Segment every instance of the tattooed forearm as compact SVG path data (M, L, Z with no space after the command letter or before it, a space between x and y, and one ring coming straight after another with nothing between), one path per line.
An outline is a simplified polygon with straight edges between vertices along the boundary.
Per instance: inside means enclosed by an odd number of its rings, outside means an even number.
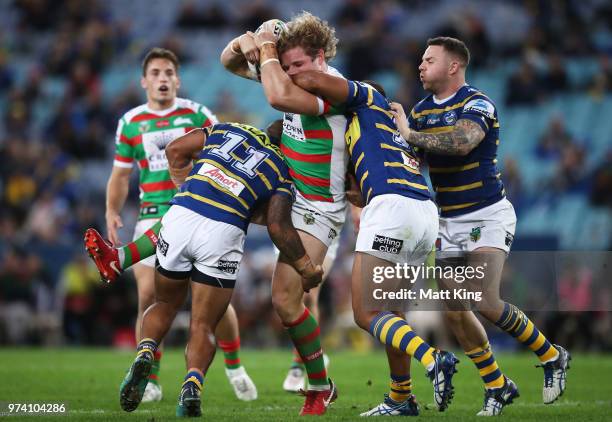
M481 127L476 123L470 120L464 119L459 119L452 130L448 132L435 134L412 131L406 139L410 144L417 146L435 154L446 155L466 155L474 149L484 138L485 134Z
M267 224L268 232L273 242L279 249L282 257L286 258L288 263L292 263L303 257L306 253L298 233L292 224L291 215L292 204L290 198L286 195L280 194L276 194L271 197L268 207L267 218Z

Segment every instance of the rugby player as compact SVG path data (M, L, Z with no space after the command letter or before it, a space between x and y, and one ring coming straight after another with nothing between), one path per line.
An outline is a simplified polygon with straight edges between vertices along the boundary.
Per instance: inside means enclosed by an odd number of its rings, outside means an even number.
M563 347L551 344L520 309L500 298L500 284L503 265L512 243L516 224L516 216L512 205L507 199L496 163L497 147L500 143L498 114L494 102L476 88L466 83L465 74L470 58L469 50L462 41L448 37L438 37L429 40L419 68L421 81L425 90L431 92L413 108L407 121L401 104L391 103L402 136L408 143L425 151L432 184L436 193L436 201L441 213L439 228L440 252L445 253L464 253L469 267L486 266L485 278L472 288L483 289L484 300L475 303L476 310L486 319L515 338L534 352L544 370L543 401L547 404L554 402L565 390L570 355ZM444 314L467 355L477 367L485 385L484 405L478 415L496 415L519 394L516 384L502 374L494 357L483 326L471 311L455 310L451 309Z
M268 233L280 251L282 259L300 275L300 290L309 290L320 283L323 272L322 267L313 265L291 221L291 205L293 201L293 189L288 169L280 152L265 133L251 126L232 123L226 123L192 131L171 142L166 148L170 173L173 181L181 187L171 202L172 206L164 216L157 244L155 284L156 288L156 300L143 316L142 337L137 348L137 356L123 382L120 391L120 404L125 411L132 411L138 406L143 395L155 352L191 289L192 304L189 342L186 351L186 366L188 370L183 383L176 412L178 416L201 416L200 393L205 375L215 353L214 332L229 304L242 257L245 237L250 220L256 209L262 209L267 219Z
M137 340L141 339L140 330L143 312L153 303L155 297L154 274L155 259L153 255L156 237L159 227L153 227L170 207L169 202L176 192L175 186L170 179L164 148L171 140L184 134L193 128L210 126L218 121L206 106L176 96L181 84L179 76L179 61L172 51L160 48L152 48L145 57L142 66L141 86L146 92L147 102L125 113L119 121L116 133L116 152L112 171L107 185L106 204L106 225L108 236L113 245L120 245L118 231L123 225L120 214L128 194L130 177L135 162L139 167L140 211L133 238L141 241L119 249L121 262L96 262L97 267L103 266L101 273L109 281L115 280L121 271L135 263L134 270L138 293L138 313L135 330ZM226 355L226 374L238 398L242 400L254 400L257 396L257 389L238 359L239 339L238 324L234 310L230 308L222 323L218 334L219 344ZM160 362L162 354L161 349L156 352L154 365L143 401L159 401L162 397L162 390L158 381ZM91 241L99 240L97 249L104 244L103 239L92 232L87 232ZM148 257L140 256L139 247L151 249ZM89 249L95 261L95 246Z

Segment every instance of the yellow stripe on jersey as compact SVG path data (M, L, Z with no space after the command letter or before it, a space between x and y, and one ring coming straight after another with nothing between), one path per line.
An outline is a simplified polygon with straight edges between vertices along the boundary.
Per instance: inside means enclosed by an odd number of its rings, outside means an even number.
M447 133L453 131L454 127L455 126L444 126L440 127L436 127L423 129L418 132L423 133L434 133L432 134L439 133Z
M388 149L403 152L401 153L406 153L406 151L404 149L390 145L385 143L381 143L380 146L383 149Z
M482 181L478 181L473 183L459 186L451 187L437 187L435 190L438 192L458 192L478 188L483 186L483 182Z
M404 179L387 179L387 183L403 184L406 185L419 189L424 190L428 190L428 188L426 185L410 182Z
M364 158L364 152L362 152L358 158L355 164L355 172L357 172L357 170L361 162Z
M271 167L273 171L277 174L279 181L283 183L284 183L289 181L283 177L280 171L273 161L268 158L267 158L263 161Z
M199 201L213 206L232 213L246 219L247 217L238 211L226 205L205 197L189 192L182 192L176 194L177 197L182 196L187 196Z
M397 130L390 127L384 124L380 123L376 123L375 126L376 128L384 130L389 132L393 134L397 134Z
M417 118L426 115L437 113L441 113L462 107L473 97L477 95L482 95L482 93L478 92L466 98L462 101L458 103L451 106L448 106L444 108L437 108L425 110L416 114L413 109L410 115L414 118Z
M257 176L259 177L269 190L272 190L273 188L271 184L267 178L264 174L258 171L256 171Z
M345 138L350 154L352 154L354 147L361 137L361 133L359 123L357 116L354 116L349 125L347 129L345 134Z
M376 105L370 105L369 108L376 111L383 113L388 117L393 120L394 116L391 112L380 107Z
M217 129L213 131L212 131L209 136L215 134L223 134L227 133L227 130Z
M283 188L279 188L278 187L277 192L283 191L281 192L285 192L292 196L293 194L289 189Z
M363 184L365 180L368 176L369 175L369 171L366 170L363 175L360 181L360 188L363 192Z
M218 189L231 196L237 200L247 209L249 208L248 204L241 198L237 196L232 192L218 183L206 176L196 174L187 178L186 181L189 180L194 179L209 183L209 184Z
M372 191L372 187L370 187L368 191L366 199L366 203L369 202L370 196L371 195L373 190Z
M496 141L496 145L499 145L500 144L500 140L498 138Z
M411 173L419 175L420 173L419 171L412 168L403 163L397 162L384 162L384 166L387 167L399 167L403 168Z
M452 173L469 170L475 168L479 167L480 162L475 162L461 166L451 167L430 167L429 170L430 173Z
M373 88L369 87L368 88L368 96L367 105L369 106L373 104Z
M495 121L493 125L493 128L499 128L500 126L499 122L497 121Z
M479 202L474 202L470 203L465 203L449 206L442 206L440 207L442 211L449 211L466 208L477 204Z
M201 159L196 162L196 164L203 163L207 163L219 168L223 171L228 175L240 181L246 187L256 200L258 197L254 190L250 186L244 179L232 172L228 170L222 165L219 162L208 159Z

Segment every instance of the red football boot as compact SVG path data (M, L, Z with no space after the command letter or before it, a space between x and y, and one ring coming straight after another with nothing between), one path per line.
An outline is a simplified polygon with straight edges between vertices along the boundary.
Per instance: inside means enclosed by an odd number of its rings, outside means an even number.
M110 242L105 240L95 229L90 228L86 230L84 239L85 247L90 256L93 260L100 274L103 281L110 283L115 282L122 272L117 249Z
M338 395L336 387L332 380L328 379L330 386L328 390L319 391L311 390L304 392L303 390L301 394L305 395L305 402L300 412L300 416L311 415L321 415L325 414L328 407L336 400Z

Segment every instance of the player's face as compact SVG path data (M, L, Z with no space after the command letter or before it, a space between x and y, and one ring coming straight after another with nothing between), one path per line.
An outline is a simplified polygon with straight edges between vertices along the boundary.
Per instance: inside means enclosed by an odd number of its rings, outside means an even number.
M141 79L141 85L146 91L148 101L156 104L164 108L170 106L176 97L180 86L180 82L174 64L169 60L161 58L157 58L151 60L148 64L145 75Z
M421 64L419 65L420 79L424 89L435 93L439 85L445 81L449 76L449 70L451 63L450 58L442 46L429 46L423 55Z
M292 76L308 70L315 70L320 71L324 70L324 59L321 51L314 59L305 53L304 49L301 47L295 47L283 53L281 57L281 64L284 71L290 76Z

